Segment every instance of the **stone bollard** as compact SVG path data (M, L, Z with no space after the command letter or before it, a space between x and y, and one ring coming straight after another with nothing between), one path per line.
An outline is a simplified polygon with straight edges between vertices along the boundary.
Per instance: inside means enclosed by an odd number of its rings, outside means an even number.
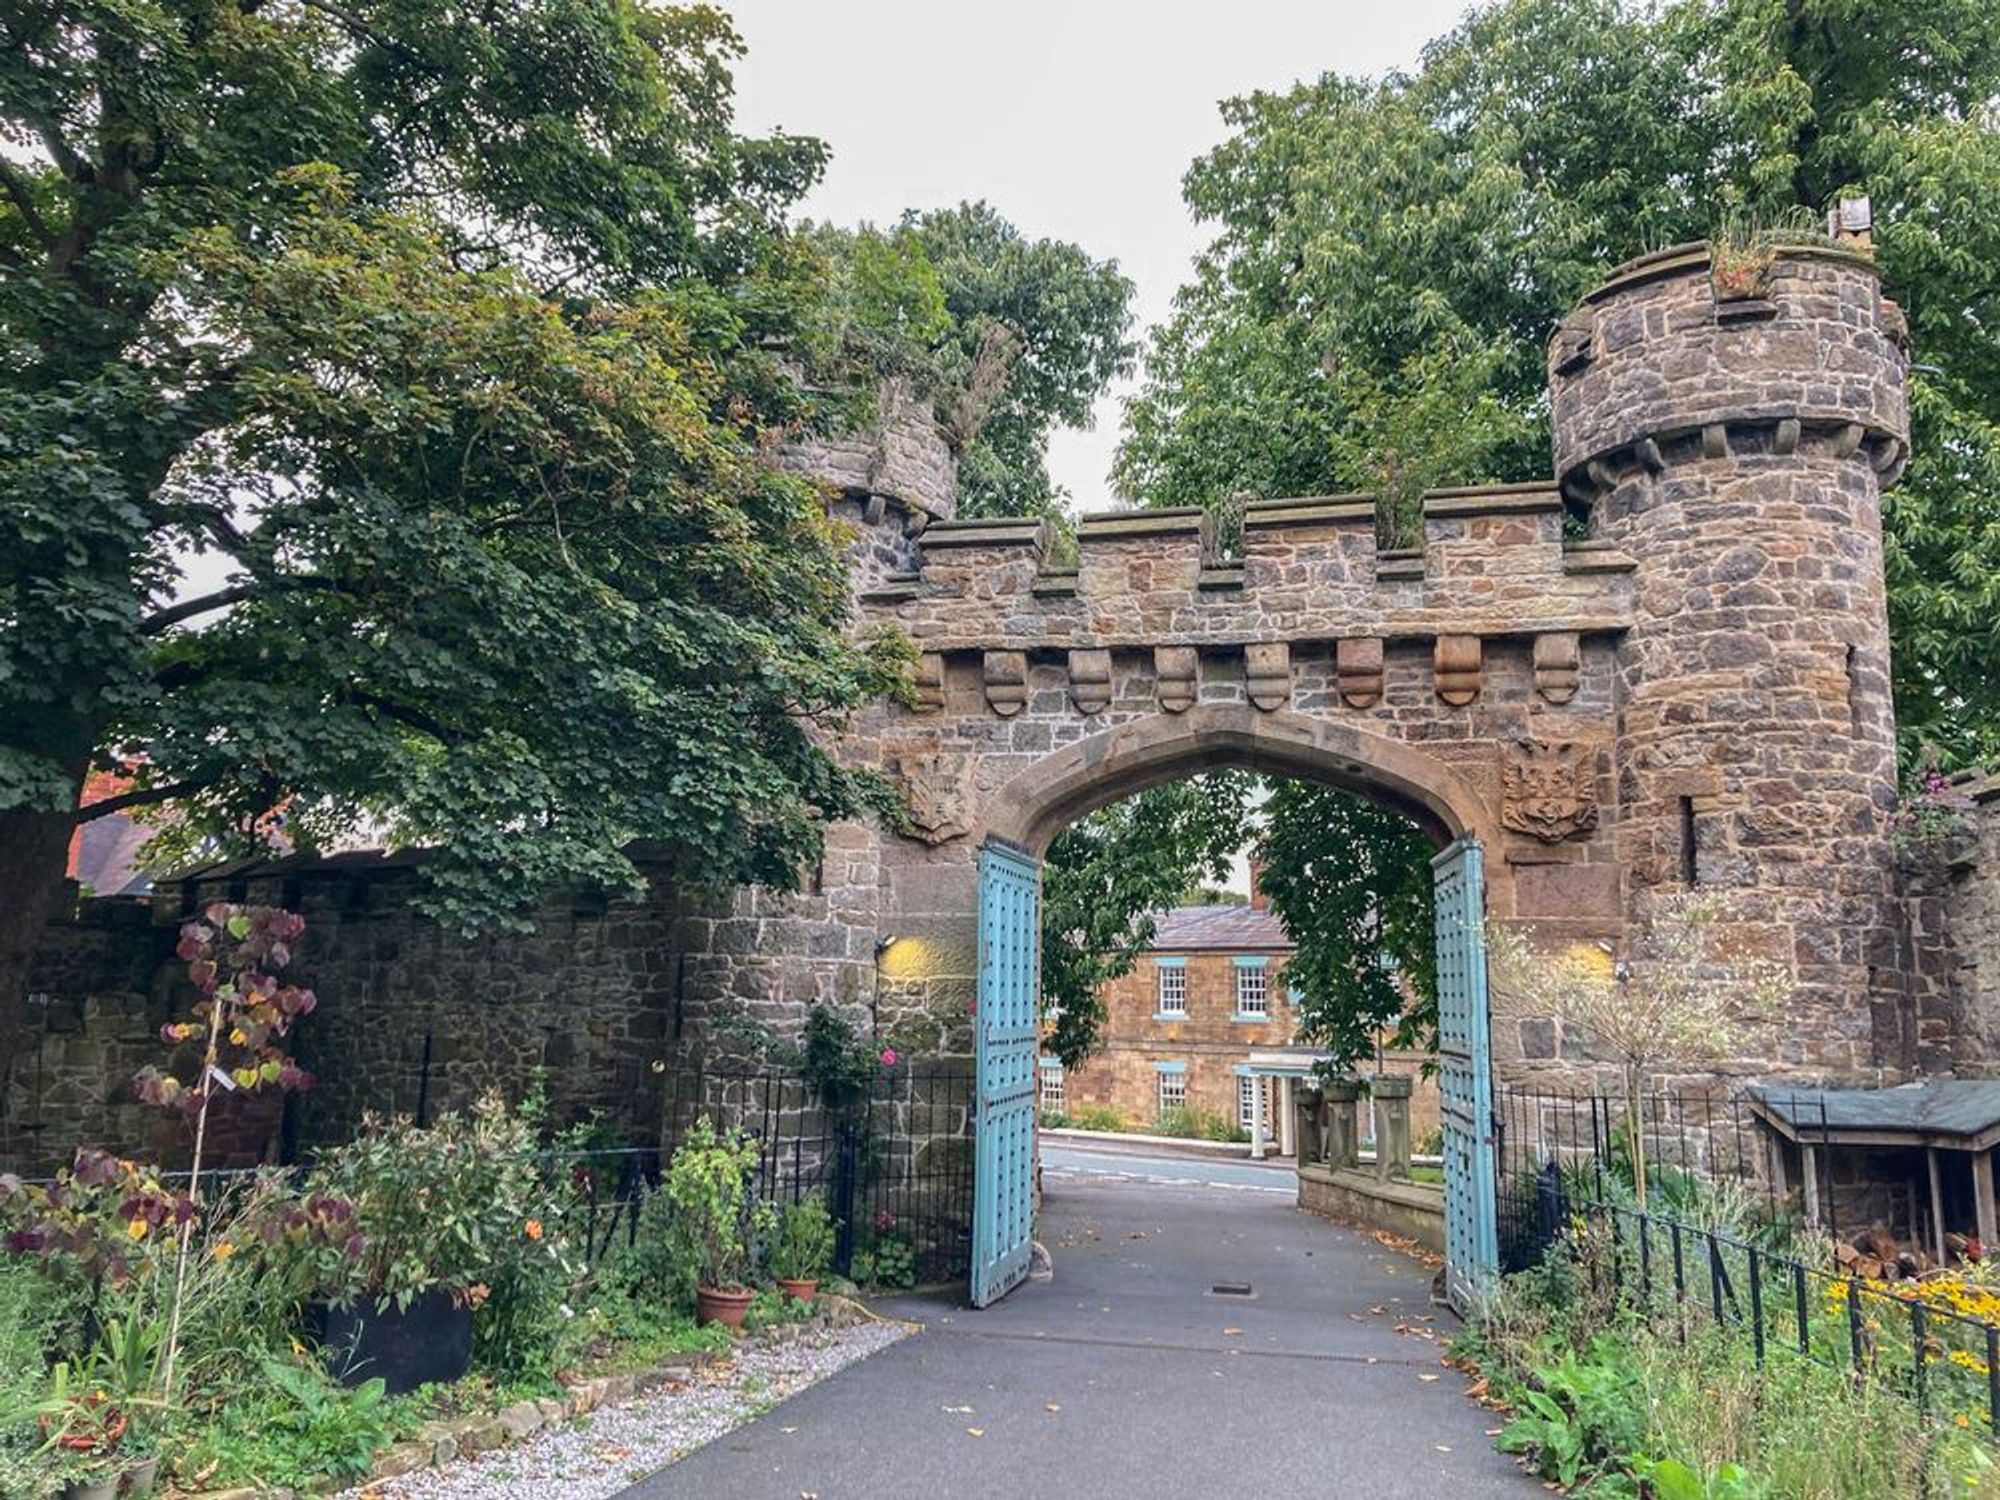
M1359 1141L1356 1107L1359 1096L1359 1084L1353 1080L1339 1080L1325 1084L1322 1091L1325 1104L1325 1161L1334 1170L1357 1166Z
M1320 1088L1309 1080L1297 1085L1293 1092L1298 1166L1320 1163L1323 1152L1322 1111L1324 1099Z
M1409 1180L1412 1154L1411 1115L1412 1079L1406 1074L1376 1074L1371 1076L1370 1087L1375 1121L1376 1175L1382 1181Z

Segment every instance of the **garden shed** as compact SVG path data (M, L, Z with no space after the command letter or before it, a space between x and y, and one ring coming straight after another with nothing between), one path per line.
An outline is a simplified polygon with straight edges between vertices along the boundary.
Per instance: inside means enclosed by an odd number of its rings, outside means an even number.
M1907 1239L1944 1263L1947 1233L1973 1234L1984 1246L1998 1241L1992 1149L2000 1140L2000 1080L1935 1080L1883 1089L1803 1089L1764 1087L1750 1090L1752 1113L1772 1135L1773 1174L1782 1192L1798 1185L1808 1225L1838 1234L1843 1220L1852 1228L1876 1221L1905 1229Z

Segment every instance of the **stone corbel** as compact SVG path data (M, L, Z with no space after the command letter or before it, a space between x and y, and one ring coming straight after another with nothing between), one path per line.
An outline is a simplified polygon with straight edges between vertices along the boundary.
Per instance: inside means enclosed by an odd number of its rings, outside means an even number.
M1292 674L1288 643L1252 643L1245 647L1246 692L1250 700L1258 709L1269 712L1289 705L1292 695Z
M1349 638L1336 642L1336 672L1338 689L1343 702L1354 708L1367 708L1383 696L1385 681L1383 641L1379 638Z
M1099 714L1109 706L1112 696L1111 653L1107 650L1070 650L1068 660L1072 700L1079 711L1087 715Z
M914 673L915 693L914 711L920 713L940 712L945 707L945 661L941 652L925 652L919 656Z
M1575 632L1551 632L1535 636L1533 648L1534 685L1542 698L1553 704L1567 703L1574 698L1580 684L1580 635Z
M995 713L1003 717L1015 716L1027 705L1027 667L1025 653L1020 651L986 651L983 658L983 674L986 700Z
M1156 694L1160 708L1169 713L1183 713L1197 701L1199 686L1199 658L1196 648L1185 646L1155 647Z
M1467 706L1479 696L1482 679L1482 641L1477 635L1443 635L1436 638L1434 650L1434 684L1437 697L1450 706Z

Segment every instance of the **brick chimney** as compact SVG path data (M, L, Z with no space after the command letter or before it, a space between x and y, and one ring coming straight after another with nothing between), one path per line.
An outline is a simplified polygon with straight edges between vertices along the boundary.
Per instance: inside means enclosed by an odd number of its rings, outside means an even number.
M1268 896L1263 889L1263 878L1264 863L1253 856L1249 861L1249 906L1256 910L1268 910L1270 905Z

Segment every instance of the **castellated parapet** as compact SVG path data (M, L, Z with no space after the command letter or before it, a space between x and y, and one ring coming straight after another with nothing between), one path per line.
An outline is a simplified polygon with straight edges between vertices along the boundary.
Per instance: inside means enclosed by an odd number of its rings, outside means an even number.
M1631 922L1642 926L1662 894L1702 886L1730 894L1734 942L1780 962L1797 975L1796 1000L1766 1063L1847 1077L1896 1076L1917 1057L1886 825L1896 794L1880 496L1908 458L1905 326L1868 258L1835 246L1778 251L1757 297L1717 297L1705 247L1684 247L1627 264L1565 321L1549 345L1556 473L1567 499L1589 517L1593 534L1635 559L1633 616L1616 649L1618 853L1632 888Z

